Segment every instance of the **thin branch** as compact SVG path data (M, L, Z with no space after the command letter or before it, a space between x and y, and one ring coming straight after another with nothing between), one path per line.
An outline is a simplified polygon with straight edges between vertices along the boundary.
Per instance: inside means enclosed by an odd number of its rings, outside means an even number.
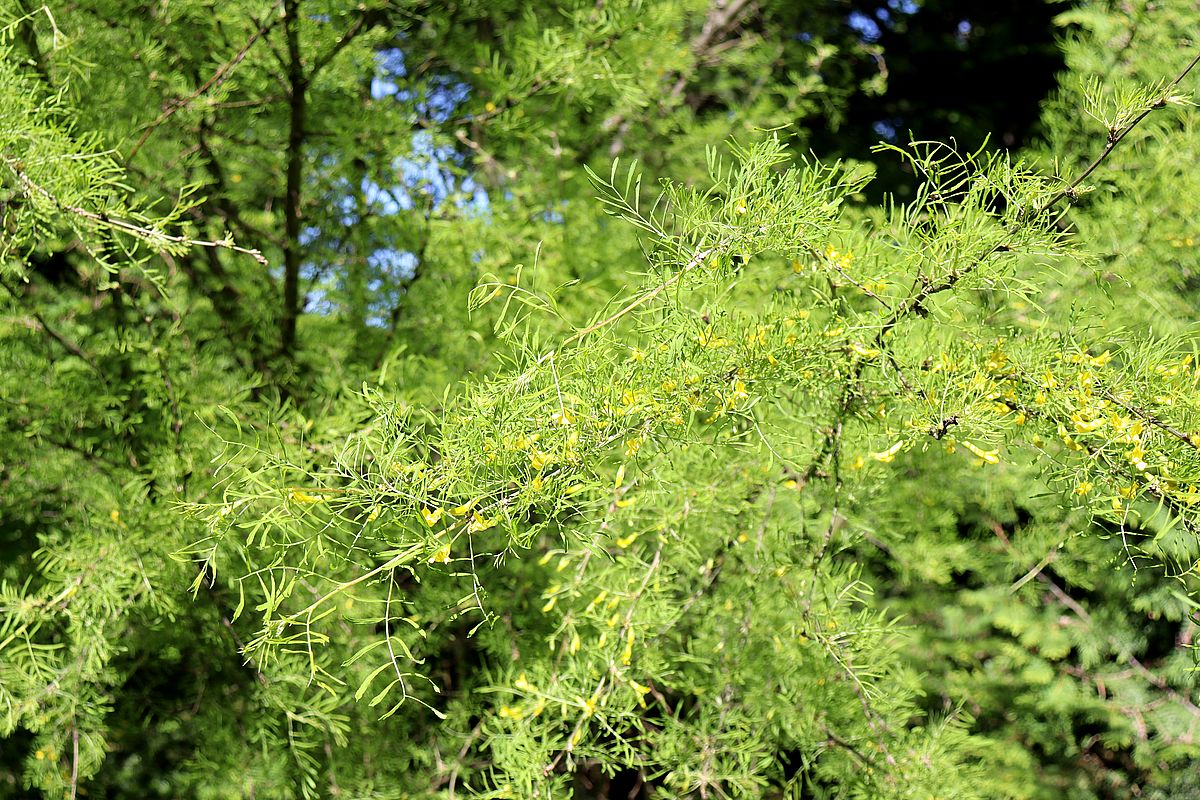
M18 161L0 153L0 159L16 178L27 195L38 195L59 209L84 219L102 228L127 233L151 245L172 244L188 247L194 246L228 250L250 256L265 266L270 264L259 250L235 245L231 239L205 240L169 234L159 229L147 227L130 221L95 212L62 202L49 191L31 180Z
M96 361L77 344L53 328L36 308L27 308L28 313L33 317L41 331L51 338L70 354L80 359L102 378L106 377ZM0 280L0 284L6 291L18 304L22 304L23 297L9 285L7 281Z
M219 67L210 78L186 98L170 101L167 107L143 132L126 159L131 161L154 132L177 112L187 107L200 96L224 83L232 74L234 70L245 58L254 44L276 24L279 16L271 16L268 21L261 25L234 56ZM280 4L284 0L276 0L267 14Z
M1165 87L1159 99L1145 109L1128 124L1116 131L1110 130L1106 146L1093 160L1080 175L1053 194L1050 198L1035 209L1034 216L1038 216L1051 208L1064 198L1074 199L1080 186L1109 156L1120 142L1153 111L1165 107L1170 99L1170 95L1200 62L1200 51L1191 62Z

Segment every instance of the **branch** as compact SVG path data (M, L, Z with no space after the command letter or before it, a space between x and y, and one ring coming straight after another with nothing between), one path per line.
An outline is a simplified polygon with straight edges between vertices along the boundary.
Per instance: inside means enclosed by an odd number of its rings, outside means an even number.
M1093 160L1077 178L1062 187L1045 202L1035 209L1034 216L1038 216L1051 208L1064 198L1074 199L1080 186L1108 157L1120 142L1153 111L1165 107L1170 99L1170 94L1200 62L1200 51L1191 62L1164 88L1162 94L1157 101L1145 109L1135 118L1122 128L1115 130L1110 129L1106 146Z
M28 312L36 321L40 329L69 353L83 361L102 378L106 378L104 373L94 359L90 356L77 344L54 329L36 309L28 308ZM15 291L6 281L0 280L0 284L6 291L19 305L22 301L22 296Z
M259 27L236 54L217 69L214 74L190 95L186 98L168 101L167 107L144 131L129 153L126 161L131 161L154 132L177 112L187 107L196 99L210 90L219 86L231 76L233 71L244 59L254 44L278 21L279 17L273 16ZM272 8L277 7L282 0L276 0Z
M62 202L49 191L33 181L23 169L19 161L1 153L0 160L17 179L26 194L39 196L61 210L86 220L100 227L129 234L151 245L164 244L174 244L186 247L196 246L210 248L224 249L250 256L266 267L269 263L259 250L236 245L230 239L204 240L169 234L159 229L147 227L130 221L91 211Z

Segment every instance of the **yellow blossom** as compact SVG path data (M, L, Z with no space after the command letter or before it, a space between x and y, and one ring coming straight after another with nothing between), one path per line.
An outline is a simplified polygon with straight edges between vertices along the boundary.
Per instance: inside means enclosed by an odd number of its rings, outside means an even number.
M900 440L884 451L870 454L872 458L878 461L886 463L893 461L896 455L904 445L904 441Z
M999 344L993 350L985 363L985 368L990 372L997 372L1004 368L1008 361L1008 358Z
M630 457L635 456L639 451L642 443L640 438L635 437L625 441L625 456Z
M439 508L432 511L426 507L422 507L421 513L425 523L428 527L433 527L442 519L443 513L442 509Z
M1082 496L1087 494L1094 488L1091 482L1083 481L1074 489L1075 495Z
M631 679L629 681L630 688L638 695L638 700L639 706L645 708L646 704L644 698L651 690L649 686L642 685Z
M621 662L625 667L631 664L635 634L631 626L627 632L625 646L621 655Z
M451 549L451 545L447 542L439 547L429 558L429 563L447 563L449 560Z
M472 514L472 519L467 528L469 533L475 533L485 531L495 526L497 519L488 520L481 516L477 511Z
M985 451L968 441L964 441L962 445L979 458L990 464L997 464L1000 460L998 450Z

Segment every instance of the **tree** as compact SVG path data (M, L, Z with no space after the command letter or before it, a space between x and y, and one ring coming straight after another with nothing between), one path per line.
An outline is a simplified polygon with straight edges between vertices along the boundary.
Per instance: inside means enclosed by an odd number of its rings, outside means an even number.
M1190 151L1187 87L1195 12L1178 3L1118 18L1089 5L1065 18L1081 28L1065 49L1073 71L1042 121L1049 141L1023 158L922 143L877 152L920 175L906 204L867 204L865 170L797 158L786 136L763 130L839 107L866 79L850 66L871 53L837 8L813 3L809 37L792 37L794 4L404 5L283 0L272 5L173 3L114 18L108 1L17 11L0 73L0 103L14 123L2 141L7 304L0 647L0 780L54 794L197 796L1060 796L1174 789L1168 767L1195 757L1189 638L1196 551L1197 393L1186 318L1189 266L1162 271L1163 255L1188 248L1185 220L1161 213L1188 179L1176 156ZM1156 48L1111 48L1132 29ZM1112 219L1142 221L1110 244ZM1152 158L1150 174L1114 168Z

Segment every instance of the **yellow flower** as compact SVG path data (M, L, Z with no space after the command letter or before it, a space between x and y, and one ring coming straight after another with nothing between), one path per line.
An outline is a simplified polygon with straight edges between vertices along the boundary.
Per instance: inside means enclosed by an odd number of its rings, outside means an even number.
M429 563L447 563L450 557L451 547L449 543L445 543L434 552L429 559Z
M996 464L1000 462L998 450L985 451L968 441L964 441L962 445L979 458L990 464Z
M1089 493L1094 488L1091 482L1084 481L1077 486L1074 491L1076 495L1083 496Z
M852 343L849 348L855 353L864 358L871 359L879 355L881 351L873 348L868 348L858 343Z
M498 712L500 717L508 719L517 720L522 719L522 712L517 708L506 705L502 705Z
M431 528L435 526L443 517L443 511L439 508L432 511L425 507L422 507L421 512L423 518L426 525Z
M314 504L323 502L323 498L309 494L299 489L295 489L290 492L289 498L294 502L304 504Z
M574 423L574 419L569 410L564 407L559 410L554 412L551 416L552 421L561 426L566 427L571 425Z
M635 437L625 441L625 456L630 457L635 456L639 451L642 443L640 438Z
M535 691L535 687L527 681L526 673L522 672L514 683L514 687L519 690L529 692Z
M870 454L872 458L878 461L886 463L893 461L896 455L904 445L904 441L900 440L884 451Z
M477 511L472 514L472 519L467 528L469 533L475 533L485 531L495 526L497 519L488 520L481 516Z
M486 113L493 113L497 110L497 106L493 102L489 101L485 103L484 108Z
M627 633L625 646L621 655L621 662L625 667L631 664L635 634L631 626Z

